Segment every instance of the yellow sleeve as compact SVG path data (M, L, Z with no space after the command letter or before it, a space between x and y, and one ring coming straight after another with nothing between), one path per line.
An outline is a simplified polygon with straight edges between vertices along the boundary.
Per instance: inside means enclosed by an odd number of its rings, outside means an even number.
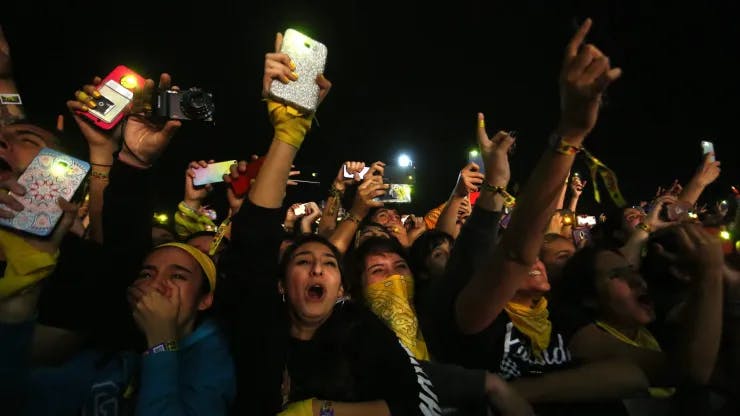
M49 276L53 271L57 263L59 252L53 254L41 251L26 242L16 234L0 229L0 245L4 251L6 259L6 267L4 275L0 280L0 298L5 298Z

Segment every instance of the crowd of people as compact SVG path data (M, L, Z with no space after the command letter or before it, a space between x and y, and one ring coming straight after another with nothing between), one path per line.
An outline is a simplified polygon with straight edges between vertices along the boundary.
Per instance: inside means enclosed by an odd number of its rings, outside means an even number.
M489 132L483 112L474 117L482 166L472 161L462 168L448 200L424 213L405 212L404 205L381 201L389 189L384 162L342 161L325 200L285 206L297 153L310 143L313 114L299 112L284 103L266 98L267 115L275 131L263 156L242 157L223 177L228 212L214 212L205 202L217 188L193 182L213 161L191 161L184 172L184 193L171 227L153 222L152 169L180 127L182 121L153 119L148 99L134 100L115 129L100 129L83 116L96 107L100 77L71 94L67 106L89 148L90 171L84 201L57 200L64 214L49 237L40 237L8 228L0 228L0 258L5 266L0 288L0 415L227 415L341 416L350 415L738 415L740 359L740 260L731 236L740 235L740 216L729 216L728 204L698 210L702 191L720 176L720 164L709 152L685 187L675 183L647 202L624 203L598 217L579 215L578 201L588 182L570 171L598 119L603 93L622 73L596 45L583 43L592 23L588 18L565 46L559 82L561 103L558 121L523 189L511 195L509 157L516 138L508 131ZM35 119L14 103L2 104L0 138L0 218L12 218L24 209L15 197L28 192L17 180L44 147L65 152L61 126ZM265 98L273 80L288 84L296 80L294 61L280 50L283 35L277 34L275 51L266 54L262 87ZM16 95L8 44L0 35L0 94ZM143 98L175 87L169 74L161 74L158 84L148 79L139 92ZM327 98L331 82L322 75L317 76L320 102ZM247 177L246 193L230 185ZM607 182L609 195L619 191Z

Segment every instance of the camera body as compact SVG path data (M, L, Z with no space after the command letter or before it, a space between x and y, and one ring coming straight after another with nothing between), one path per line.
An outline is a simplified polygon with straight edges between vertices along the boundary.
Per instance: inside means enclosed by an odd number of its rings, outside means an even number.
M156 97L153 107L153 111L156 116L162 118L178 120L195 120L213 124L214 119L215 105L212 94L196 87L181 91L177 90L169 90L161 91Z

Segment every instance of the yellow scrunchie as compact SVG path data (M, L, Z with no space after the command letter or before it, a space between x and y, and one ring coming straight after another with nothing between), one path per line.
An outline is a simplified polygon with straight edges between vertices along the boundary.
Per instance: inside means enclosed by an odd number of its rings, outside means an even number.
M274 128L274 138L290 145L299 149L305 137L310 129L313 118L313 114L307 115L302 115L294 108L272 100L267 100L268 113L272 124Z
M430 357L413 306L414 289L413 276L393 275L365 287L364 294L368 305L372 312L382 320L390 327L402 343L413 355L418 360L429 360Z
M640 327L634 340L628 337L612 326L602 321L596 321L596 325L620 341L633 346L659 352L662 351L658 342L650 332L645 327ZM675 388L654 388L652 387L648 389L650 395L654 398L667 398L672 396L675 392Z
M533 308L513 302L508 302L505 309L515 328L516 328L530 339L533 351L536 357L541 358L543 350L546 350L550 343L552 329L552 325L549 316L547 300L543 296Z
M313 398L301 401L295 402L288 404L286 408L277 415L280 416L313 416Z
M157 246L155 249L166 247L175 247L183 250L189 254L199 263L205 274L210 286L210 293L214 292L216 285L216 268L214 263L210 257L193 246L186 244L173 242L171 243L167 243Z

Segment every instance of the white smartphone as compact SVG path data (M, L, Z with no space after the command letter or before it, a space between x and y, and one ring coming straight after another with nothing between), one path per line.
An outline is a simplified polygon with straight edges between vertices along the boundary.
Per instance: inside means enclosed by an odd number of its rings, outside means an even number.
M193 180L193 186L201 186L212 183L223 182L223 175L230 173L230 167L238 162L235 160L230 161L227 161L212 163L203 168L194 169L195 177Z
M595 216L582 215L578 215L577 218L577 226L581 227L585 226L589 226L592 227L596 225L597 221Z
M366 167L362 169L359 173L360 180L364 179L365 174L370 170L370 167L366 166ZM347 178L354 178L354 175L348 172L346 165L344 167L344 177Z
M293 210L295 215L297 216L301 216L306 215L306 204L305 203L300 205Z
M709 141L703 140L701 143L702 151L702 155L706 155L708 153L714 153L714 148L713 143ZM714 162L716 160L714 155L710 156L710 162Z
M319 87L316 81L317 76L323 73L327 56L327 49L325 45L293 29L288 28L284 34L281 52L287 54L294 63L296 67L294 71L298 76L297 80L284 84L278 80L274 80L271 84L269 92L270 98L280 101L305 113L314 113L319 105Z

